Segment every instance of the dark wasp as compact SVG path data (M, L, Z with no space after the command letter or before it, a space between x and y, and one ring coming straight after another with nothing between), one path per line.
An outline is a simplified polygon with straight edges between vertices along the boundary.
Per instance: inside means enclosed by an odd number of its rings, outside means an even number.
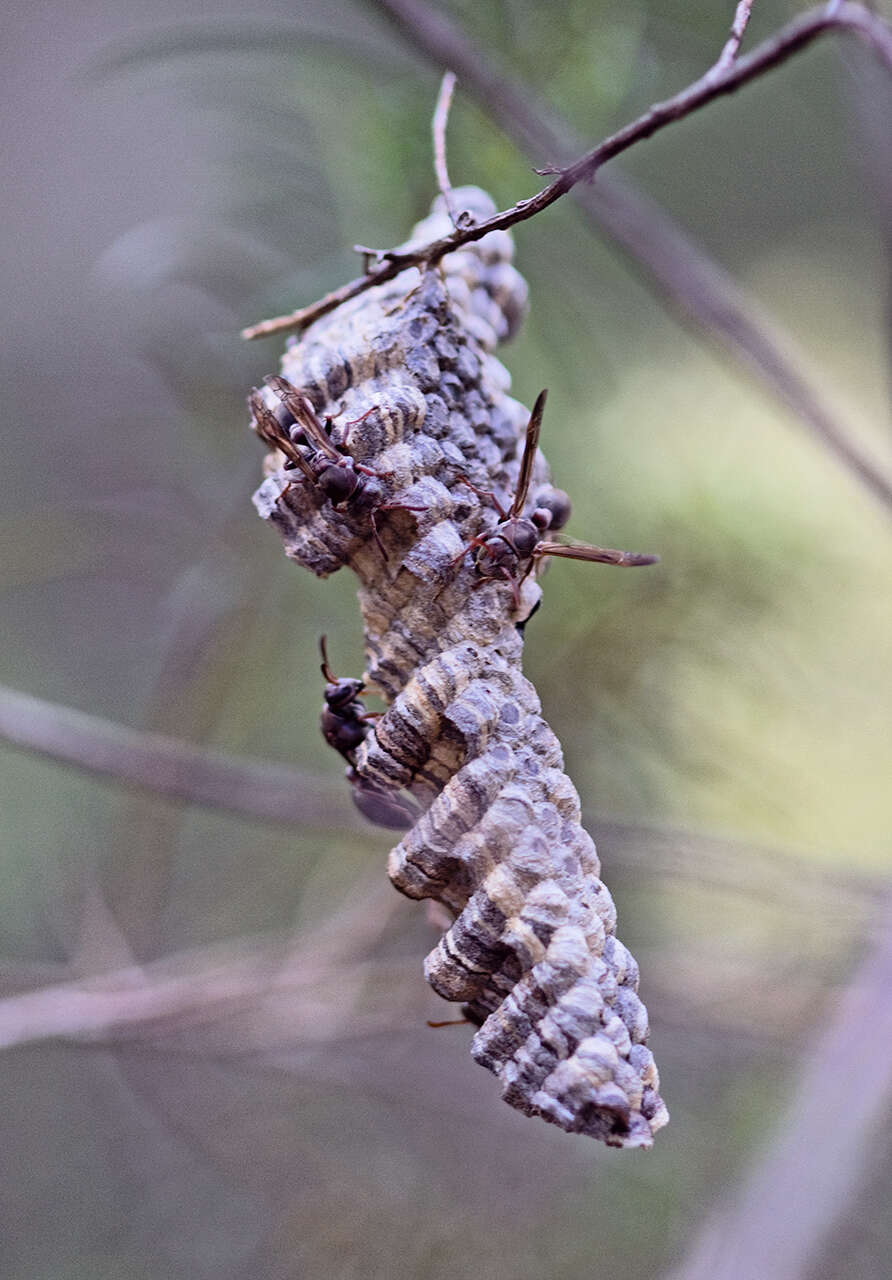
M335 446L328 433L333 419L321 420L308 396L280 376L268 376L265 381L279 398L280 403L275 410L269 409L258 389L253 389L249 398L254 430L267 445L286 454L285 470L298 470L338 509L368 514L374 538L384 558L388 555L379 535L376 518L377 511L396 510L422 511L426 508L385 501L385 490L381 480L387 476L355 461L343 445ZM352 426L360 422L374 410L374 406L361 416L345 425ZM278 497L288 492L289 484Z
M322 659L320 670L326 682L323 709L320 721L321 730L326 742L343 756L352 766L356 749L361 745L369 731L369 722L377 717L379 713L367 712L360 698L366 687L361 679L339 678L332 674L327 658L326 636L320 637L320 651Z
M362 679L336 678L331 671L328 661L325 636L320 637L321 672L326 682L320 725L325 741L343 756L348 765L346 776L351 785L351 794L357 808L371 823L391 829L406 830L413 826L420 815L416 807L397 795L360 776L355 769L355 753L370 731L371 721L379 717L380 713L366 711L360 698L366 687Z
M529 516L520 515L528 496L547 393L544 389L537 398L528 423L516 490L509 509L505 510L494 492L480 489L464 476L458 478L480 496L491 500L500 518L494 530L473 538L452 563L458 564L469 551L474 551L476 568L481 580L504 579L511 586L516 607L520 605L519 588L539 560L550 556L598 562L628 567L648 565L658 562L659 556L611 549L583 543L550 541L544 538L545 531L561 529L570 517L570 499L563 491L549 487L541 489L536 496L537 505Z

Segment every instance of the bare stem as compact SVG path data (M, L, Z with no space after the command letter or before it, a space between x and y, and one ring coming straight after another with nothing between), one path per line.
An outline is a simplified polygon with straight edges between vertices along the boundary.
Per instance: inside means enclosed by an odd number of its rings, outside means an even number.
M454 229L459 227L459 223L452 195L452 188L449 177L446 160L446 129L456 78L452 71L447 70L443 76L432 122L434 161L436 179Z
M714 67L723 70L728 67L736 60L742 39L749 21L754 0L739 0L735 13L728 39Z
M394 278L408 267L434 265L448 253L497 229L507 229L544 211L579 183L589 182L604 163L670 124L680 120L720 96L729 94L783 62L826 32L837 29L850 32L865 40L892 72L892 30L875 15L857 3L845 3L834 8L824 7L811 11L787 25L744 58L717 72L715 67L678 94L649 108L646 112L561 170L553 182L534 195L476 225L457 228L451 233L417 249L387 252L385 262L328 294L315 303L284 316L262 322L242 330L242 336L249 340L303 327L378 284Z

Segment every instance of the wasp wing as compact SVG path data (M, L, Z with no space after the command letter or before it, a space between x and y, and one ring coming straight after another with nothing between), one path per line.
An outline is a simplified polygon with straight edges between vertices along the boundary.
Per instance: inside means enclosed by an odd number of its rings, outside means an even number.
M366 819L376 825L393 830L408 830L415 825L421 815L421 809L411 800L403 794L390 792L373 784L357 775L354 770L348 770L348 777L352 784L351 794L355 806Z
M529 490L547 394L547 390L543 390L538 396L531 413L526 432L524 451L522 456L515 495L509 513L510 517L519 516L524 506Z
M315 476L301 451L291 440L267 406L259 392L254 388L249 398L249 404L252 414L252 425L255 432L263 442L271 448L281 452L315 484Z
M277 394L309 440L315 447L333 459L340 461L342 456L335 448L307 397L280 376L271 375L265 378L265 382Z
M533 556L538 559L547 556L597 562L626 567L633 567L653 564L659 562L659 556L653 554L632 552L596 546L591 544L542 541L537 546Z

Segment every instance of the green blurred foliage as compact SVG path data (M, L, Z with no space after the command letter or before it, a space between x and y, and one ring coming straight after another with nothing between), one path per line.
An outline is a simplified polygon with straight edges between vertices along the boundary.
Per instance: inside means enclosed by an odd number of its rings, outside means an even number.
M661 553L660 567L628 575L584 564L554 563L528 637L527 662L592 821L620 910L620 934L638 955L672 1122L649 1157L618 1156L511 1114L468 1056L465 1030L429 1032L443 1008L423 989L420 960L434 936L415 907L397 902L363 989L390 1013L382 1032L231 1054L152 1044L25 1047L0 1058L6 1107L2 1272L12 1280L88 1277L521 1277L652 1276L682 1256L715 1196L770 1139L829 998L862 950L869 888L890 870L890 566L886 515L787 412L666 313L627 261L562 204L517 231L517 262L531 284L531 315L506 358L522 400L551 388L542 442L558 481L572 490L576 536ZM291 565L250 508L261 452L246 430L245 391L276 366L280 343L241 344L239 326L312 299L356 273L355 241L385 247L402 240L434 195L429 124L438 79L365 4L263 1L251 8L80 3L15 15L6 88L16 122L5 236L10 279L3 526L4 683L120 721L248 755L338 772L315 729L320 693L316 639L326 630L338 671L361 668L361 637L351 581L315 582ZM798 336L822 385L871 450L886 448L885 228L864 131L889 100L858 101L867 58L826 45L628 153L621 164ZM304 938L384 870L386 838L322 837L153 799L5 749L0 757L2 948L10 989L102 966L104 938L84 925L91 894L103 898L137 957L151 959L252 934ZM702 71L723 43L731 5L497 0L448 6L469 34L593 140ZM452 180L480 183L504 206L535 189L539 179L459 89L448 131ZM865 1198L869 1245L844 1237L830 1275L882 1276L889 1216ZM758 5L752 35L768 34L794 7ZM668 875L667 842L687 874Z

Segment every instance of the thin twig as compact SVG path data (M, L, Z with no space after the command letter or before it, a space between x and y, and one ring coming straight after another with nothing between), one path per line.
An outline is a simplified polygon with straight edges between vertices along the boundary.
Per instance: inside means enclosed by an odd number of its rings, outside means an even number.
M754 0L739 0L735 13L728 39L715 65L715 69L723 70L731 65L737 58L742 39L749 21Z
M736 361L756 375L878 500L892 508L892 483L870 456L864 453L853 432L810 379L791 336L663 210L619 176L601 172L597 183L577 185L571 196L598 229L620 246L685 323L692 324L709 339L720 342ZM455 68L464 89L531 158L572 156L582 148L571 127L539 102L527 85L508 79L495 69L492 55L480 52L440 11L421 0L372 0L394 22L405 38L438 66Z
M452 71L447 70L443 76L433 117L432 124L434 163L436 179L453 227L458 229L459 221L454 204L446 160L446 129L456 78Z
M801 16L717 76L712 70L673 97L650 107L645 113L560 170L554 181L534 195L476 225L457 228L450 234L412 250L388 251L386 263L333 291L315 303L284 316L264 321L242 330L242 337L249 340L303 327L351 299L413 266L434 265L449 252L480 239L493 230L507 229L543 212L579 183L589 182L604 163L670 124L680 120L720 96L730 94L758 76L779 65L825 32L836 29L848 31L864 39L892 71L892 29L858 3L847 3L832 12L823 7Z

